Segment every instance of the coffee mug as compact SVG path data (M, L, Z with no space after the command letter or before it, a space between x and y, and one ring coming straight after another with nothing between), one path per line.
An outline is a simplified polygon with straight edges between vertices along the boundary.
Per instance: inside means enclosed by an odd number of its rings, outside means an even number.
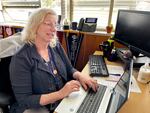
M107 57L111 54L112 48L110 45L111 44L107 41L104 41L103 43L99 45L100 50L104 51L103 52L103 56L106 57Z
M77 28L77 22L72 22L71 24L71 28L72 30L76 30Z

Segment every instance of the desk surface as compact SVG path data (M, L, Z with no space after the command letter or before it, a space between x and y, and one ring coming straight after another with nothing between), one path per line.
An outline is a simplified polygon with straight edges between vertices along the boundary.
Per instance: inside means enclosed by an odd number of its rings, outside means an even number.
M143 93L132 93L132 91L128 100L126 102L121 108L118 112L119 113L150 113L150 85L146 84L143 84L138 82L138 84L142 92ZM82 71L84 73L89 74L89 73L88 69L89 71L88 63ZM107 64L116 65L121 65L121 62L112 62L106 61ZM137 70L133 70L133 74L135 77L136 78L137 78L138 72ZM101 54L101 52L96 51L95 54Z

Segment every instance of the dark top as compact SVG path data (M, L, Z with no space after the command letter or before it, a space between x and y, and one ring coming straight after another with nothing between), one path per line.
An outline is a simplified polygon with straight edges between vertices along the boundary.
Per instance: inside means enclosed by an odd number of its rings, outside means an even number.
M25 44L17 54L13 56L10 65L10 77L12 86L17 102L12 107L12 112L15 113L21 113L25 111L26 109L43 107L39 104L39 103L41 95L42 94L53 92L58 90L57 86L58 84L58 80L56 85L56 80L62 79L62 80L64 84L63 85L68 81L73 79L73 73L78 70L73 68L67 56L59 42L58 42L56 46L57 47L52 48L49 46L48 48L51 53L52 59L53 57L53 62L58 72L59 78L55 79L51 70L50 69L49 65L46 64L38 53L36 49L35 45ZM56 107L55 105L54 108Z

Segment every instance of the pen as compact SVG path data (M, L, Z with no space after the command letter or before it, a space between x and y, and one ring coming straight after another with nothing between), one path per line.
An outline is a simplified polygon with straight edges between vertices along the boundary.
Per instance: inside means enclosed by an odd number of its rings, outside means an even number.
M112 74L112 73L109 75L120 76L122 75L120 74Z
M115 82L119 81L118 80L106 79L106 81Z

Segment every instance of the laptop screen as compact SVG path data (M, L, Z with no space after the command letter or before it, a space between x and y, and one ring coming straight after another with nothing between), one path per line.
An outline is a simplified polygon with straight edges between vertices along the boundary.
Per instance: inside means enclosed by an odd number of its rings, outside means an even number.
M109 105L107 109L107 113L116 113L126 101L128 99L129 91L130 80L131 78L132 72L133 66L132 68L133 64L133 60L132 60L128 63L127 63L123 74L119 81L118 82L113 90L114 90L112 95L111 96L111 102L110 100Z

